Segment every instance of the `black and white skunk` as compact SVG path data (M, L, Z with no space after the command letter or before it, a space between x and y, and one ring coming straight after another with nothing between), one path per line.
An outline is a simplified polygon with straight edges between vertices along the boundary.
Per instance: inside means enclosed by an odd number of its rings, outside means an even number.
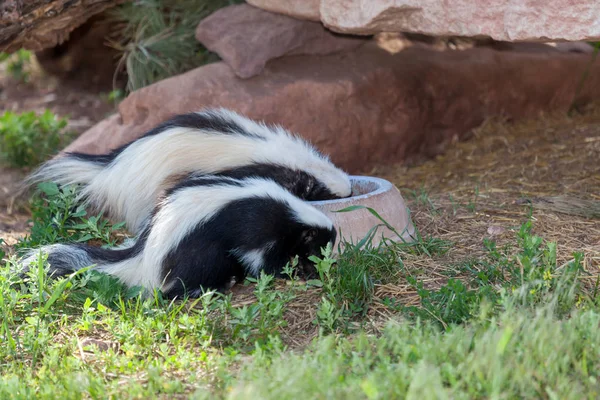
M101 211L106 211L110 217L125 222L132 233L139 233L150 214L162 190L173 184L176 179L189 173L216 174L233 178L260 177L272 179L303 200L323 200L351 196L350 178L304 140L287 132L283 128L255 122L231 111L220 109L176 116L149 131L140 138L105 155L93 155L78 153L69 153L46 163L27 180L29 184L45 181L53 181L59 184L82 184L81 197Z
M319 254L321 248L335 242L336 232L331 220L318 210L269 179L259 178L236 179L217 176L201 176L192 174L170 189L154 210L151 218L133 244L125 248L105 249L77 244L55 244L31 251L23 263L26 268L38 258L40 250L47 254L51 273L57 277L91 265L98 270L115 276L129 286L142 286L149 290L160 289L169 297L187 294L193 297L201 294L201 288L222 290L235 278L239 279L247 275L257 277L261 271L279 276L283 267L295 256L299 257L299 276L309 277L314 270L307 257Z

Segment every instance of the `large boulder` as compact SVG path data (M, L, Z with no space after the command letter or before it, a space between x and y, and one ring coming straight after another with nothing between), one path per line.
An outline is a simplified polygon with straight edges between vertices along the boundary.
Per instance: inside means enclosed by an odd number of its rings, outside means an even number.
M581 104L600 97L600 63L596 63L577 96L576 89L590 61L590 56L582 54L502 52L484 48L474 48L462 51L437 51L414 47L395 52L386 51L375 43L368 43L352 51L323 56L287 56L269 62L261 75L248 79L238 78L232 68L223 62L214 63L162 81L134 92L119 105L119 113L92 128L73 143L67 150L102 153L136 138L144 132L173 114L197 110L204 107L227 107L253 118L279 124L306 137L331 157L333 161L351 172L364 171L373 165L401 161L419 154L436 154L450 140L463 137L489 117L503 116L515 119L535 116L542 112L557 110L566 112L574 101Z
M268 12L245 4L222 8L201 21L196 30L196 39L210 50L216 53L233 68L238 77L247 78L260 74L267 62L272 59L286 55L303 54L329 54L354 48L364 43L366 39L335 35L317 22L304 21Z
M413 32L439 36L490 37L497 40L514 41L555 41L564 40L575 41L600 39L600 7L597 0L499 0L490 2L485 0L430 0L425 2L421 0L247 0L250 4L271 11L298 18L320 19L326 27L338 32L357 34L372 34L380 32Z

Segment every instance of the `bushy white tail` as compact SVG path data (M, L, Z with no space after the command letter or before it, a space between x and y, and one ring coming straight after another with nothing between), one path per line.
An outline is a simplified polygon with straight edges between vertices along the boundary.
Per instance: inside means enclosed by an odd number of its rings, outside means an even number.
M106 165L76 158L69 155L65 155L51 160L45 163L26 179L25 183L29 186L43 182L54 182L60 185L71 185L76 184L87 185L96 177L100 174Z

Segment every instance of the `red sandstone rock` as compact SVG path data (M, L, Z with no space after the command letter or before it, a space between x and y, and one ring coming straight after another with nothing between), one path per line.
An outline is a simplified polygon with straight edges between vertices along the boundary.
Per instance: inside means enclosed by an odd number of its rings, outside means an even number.
M301 19L305 19L315 21L320 21L320 17L319 8L321 0L247 0L247 3L257 6L265 10Z
M351 49L365 43L365 39L354 38L335 35L327 30L318 22L303 21L265 11L248 5L244 4L222 8L201 21L196 30L196 39L210 50L216 53L229 65L233 68L238 77L247 78L260 74L268 60L288 54L318 54L323 55Z
M130 141L173 114L216 106L230 108L253 118L279 124L306 137L331 157L334 162L351 172L363 171L374 165L401 161L419 154L436 154L450 139L463 137L489 117L502 115L514 119L536 116L540 112L568 109L574 99L575 90L591 57L581 54L500 52L485 48L477 48L461 51L436 51L419 48L409 48L391 55L370 42L353 51L324 56L288 56L269 62L262 75L246 80L238 79L231 68L222 62L208 65L162 81L133 93L119 105L120 116L114 116L90 129L71 145L68 150L101 153ZM600 63L596 63L576 100L580 104L600 97Z
M410 32L423 33L436 36L463 36L472 37L487 36L499 40L513 41L586 40L598 40L600 36L600 6L597 0L499 0L495 1L483 0L432 0L425 2L421 0L315 0L308 2L288 0L248 0L255 6L294 17L315 19L318 15L324 25L337 32L357 34L372 34L380 32Z

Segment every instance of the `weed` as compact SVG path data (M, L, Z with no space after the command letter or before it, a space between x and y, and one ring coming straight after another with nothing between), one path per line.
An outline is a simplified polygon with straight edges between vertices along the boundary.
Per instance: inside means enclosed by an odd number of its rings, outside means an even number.
M334 272L337 268L333 268L336 261L332 256L332 247L330 243L326 248L322 249L322 257L311 256L310 259L315 265L319 278L315 283L323 289L323 295L317 310L317 320L315 321L320 327L322 333L326 333L333 332L335 328L341 320L344 311L338 291L339 283L337 276Z
M451 203L453 212L453 215L456 216L457 212L460 207L461 206L457 203L452 195L449 195L449 199Z
M121 101L125 99L126 95L125 91L121 89L114 89L108 93L101 96L104 98L107 103L112 104L116 107Z
M394 252L409 254L418 256L425 255L429 257L445 255L452 247L452 242L431 236L423 237L419 231L417 230L414 235L413 241L407 242L402 241L398 242L392 242L388 243L388 248Z
M374 281L379 277L387 275L391 275L395 274L393 260L390 260L389 254L385 253L380 247L374 248L369 246L363 249L346 244L342 253L337 257L335 269L333 274L335 285L331 290L335 293L340 302L354 314L359 313L365 313L372 301L374 293Z
M424 187L420 187L419 191L413 190L408 190L409 196L414 200L417 205L424 205L434 216L437 212L437 208L432 201L428 192Z
M465 207L469 212L474 213L476 212L477 202L480 194L479 191L479 187L480 186L476 185L474 192L473 198L469 200L469 202Z
M541 237L533 235L531 220L527 220L520 228L517 234L517 244L519 251L513 255L508 248L502 250L498 249L495 242L484 239L484 245L488 252L488 258L467 262L462 268L471 273L472 278L466 283L452 278L438 289L427 289L422 282L411 276L407 277L408 282L416 290L422 305L403 308L411 316L435 321L445 328L468 321L475 315L482 302L490 304L492 309L497 309L503 290L518 293L522 305L532 307L546 302L549 297L554 297L557 301L556 310L562 312L571 309L577 287L577 278L582 270L582 254L574 253L573 260L560 267L556 266L557 248L556 243L549 243L543 246L544 242ZM396 304L388 299L387 304L390 308L401 309Z
M29 81L30 77L29 66L31 59L31 52L24 49L20 49L13 54L0 53L0 62L7 62L7 71L15 80L26 83Z
M82 204L76 203L77 193L75 186L66 186L60 187L54 183L42 183L38 185L39 193L34 196L32 203L32 225L30 234L16 245L17 248L32 248L48 244L63 242L84 242L92 240L97 240L103 244L112 246L117 241L113 234L123 227L124 223L112 224L100 215L87 217L87 212Z
M259 279L247 278L248 281L256 284L254 293L257 300L255 303L235 308L231 306L228 310L231 315L229 322L231 329L231 337L233 341L238 340L244 345L252 347L266 344L274 337L278 337L280 328L285 326L287 322L283 318L283 314L286 304L294 298L293 292L289 291L283 292L273 288L274 277L261 271Z
M479 291L468 289L461 280L450 278L447 283L436 290L426 290L422 282L413 277L407 277L408 282L416 289L421 301L420 307L412 306L406 307L405 310L411 317L418 317L422 319L431 319L441 324L445 329L454 324L459 324L470 320L477 310L483 294L492 295L496 293L479 290Z
M5 112L0 118L0 155L10 165L18 167L27 167L36 166L58 151L71 137L63 131L68 122L64 119L60 119L48 110L41 115L37 115L33 112L28 112L17 114L10 111Z

